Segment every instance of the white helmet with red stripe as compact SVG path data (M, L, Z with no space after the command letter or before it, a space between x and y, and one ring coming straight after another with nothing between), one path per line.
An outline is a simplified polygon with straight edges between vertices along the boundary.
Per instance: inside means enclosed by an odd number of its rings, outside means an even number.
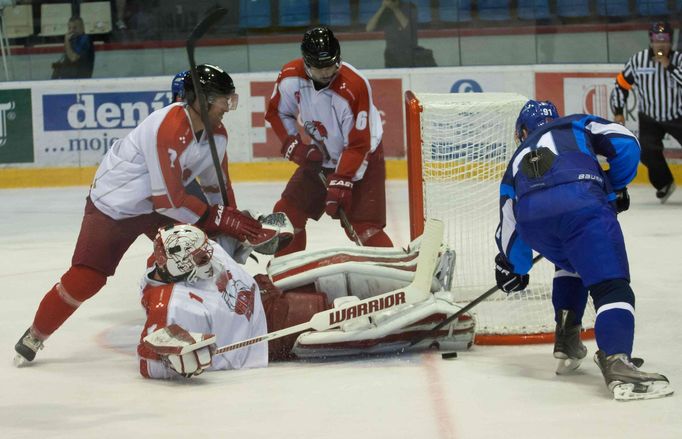
M180 224L160 228L154 240L154 254L157 267L174 281L187 280L191 282L197 279L207 279L212 277L214 272L212 264L213 249L205 233L197 227L187 224Z

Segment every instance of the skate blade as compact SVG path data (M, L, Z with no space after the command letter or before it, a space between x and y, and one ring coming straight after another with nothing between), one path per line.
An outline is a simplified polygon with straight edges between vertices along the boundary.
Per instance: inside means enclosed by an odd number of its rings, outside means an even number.
M672 395L674 391L669 382L663 381L649 381L651 382L633 383L624 383L615 385L612 389L615 401L627 401L653 399L660 398Z
M557 363L556 374L559 375L563 375L570 374L576 371L579 367L583 360L583 359L560 358Z
M13 361L14 366L19 368L27 366L31 363L31 362L21 355L22 354L17 353L14 358Z

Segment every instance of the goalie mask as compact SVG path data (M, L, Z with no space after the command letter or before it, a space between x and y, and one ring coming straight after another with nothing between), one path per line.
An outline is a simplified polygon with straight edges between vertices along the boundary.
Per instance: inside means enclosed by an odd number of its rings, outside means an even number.
M191 282L197 279L207 279L212 277L214 272L212 264L213 249L208 241L206 234L200 229L191 225L175 225L159 229L154 241L154 254L157 266L162 273L166 275L174 282L184 280Z

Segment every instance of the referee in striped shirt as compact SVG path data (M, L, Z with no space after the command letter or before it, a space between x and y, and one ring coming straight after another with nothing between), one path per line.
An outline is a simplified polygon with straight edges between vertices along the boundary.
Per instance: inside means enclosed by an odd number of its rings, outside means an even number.
M649 30L650 47L633 55L627 62L623 71L617 75L615 88L611 94L610 102L615 122L623 124L625 120L623 112L630 89L636 87L638 102L639 136L641 147L641 161L647 167L651 184L656 188L656 197L664 204L675 189L675 185L672 173L664 157L662 140L665 134L670 134L682 145L682 53L671 50L672 28L668 22L655 22Z

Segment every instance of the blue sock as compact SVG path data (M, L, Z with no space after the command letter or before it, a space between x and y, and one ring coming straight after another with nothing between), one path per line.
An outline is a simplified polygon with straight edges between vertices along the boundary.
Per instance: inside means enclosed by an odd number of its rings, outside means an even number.
M555 310L555 321L558 322L558 310L564 309L572 311L575 315L576 319L575 323L581 323L588 297L588 289L584 286L581 278L574 274L563 270L557 270L553 279L552 300L553 306Z
M634 326L635 322L632 305L624 302L617 302L605 305L598 309L595 325L595 333L597 345L607 356L618 353L623 353L630 357L632 352L634 333Z

